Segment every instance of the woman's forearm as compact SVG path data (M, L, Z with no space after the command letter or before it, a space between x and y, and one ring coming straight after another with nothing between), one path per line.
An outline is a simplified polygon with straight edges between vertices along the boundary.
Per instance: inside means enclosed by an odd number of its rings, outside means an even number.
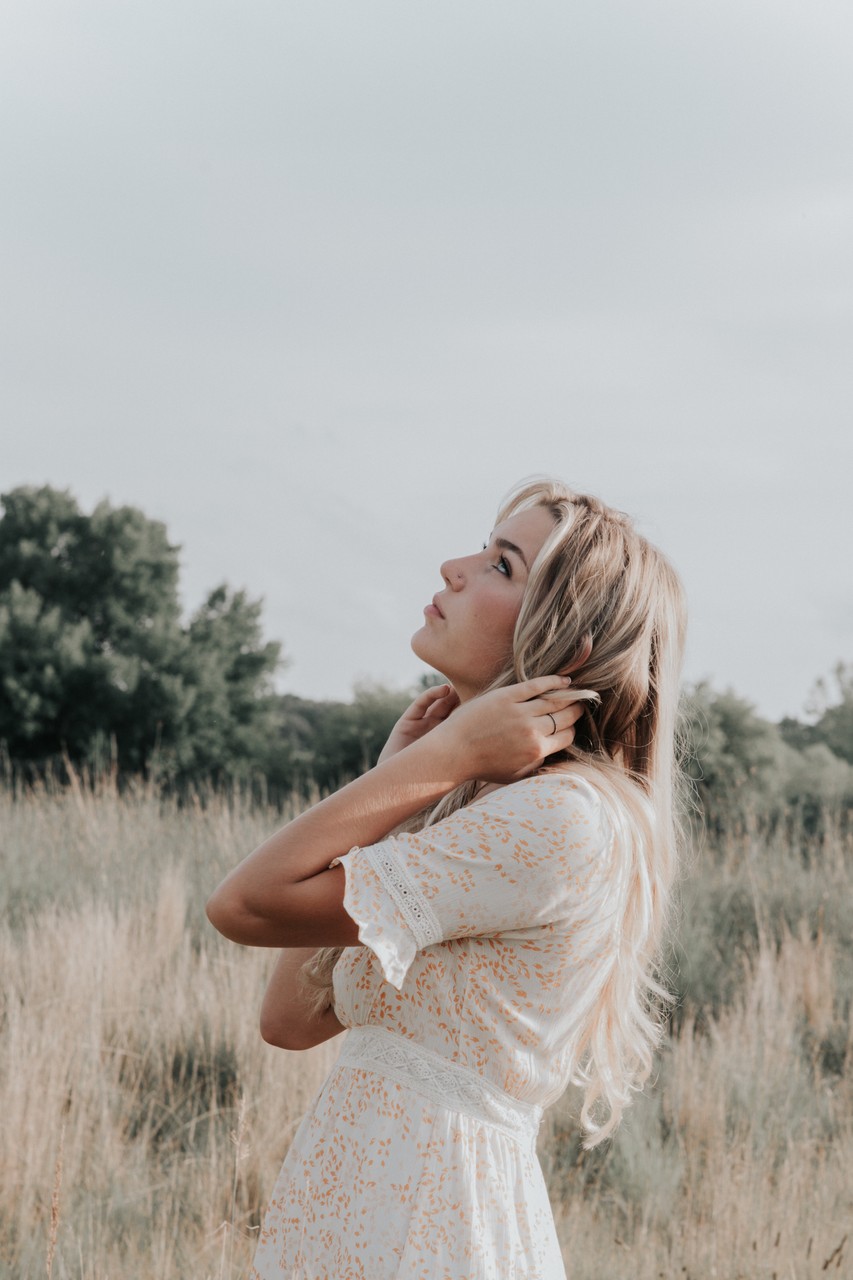
M335 1016L331 1007L319 1014L314 1012L302 988L299 975L302 967L317 951L316 947L284 949L281 953L269 981L261 1008L260 1023L261 1035L266 1042L280 1048L291 1050L303 1050L323 1042L345 1029Z
M466 766L452 736L442 734L443 726L320 802L272 835L230 873L210 898L206 909L213 923L239 916L273 919L280 914L288 888L326 870L332 860L357 845L371 845L422 809L433 804L466 779Z
M250 946L303 946L322 937L330 945L353 945L355 923L339 909L343 867L328 870L332 861L357 845L369 846L470 779L506 783L528 776L548 755L569 745L575 733L563 713L569 702L589 695L587 691L568 691L568 678L548 675L492 691L466 702L427 734L286 825L257 848L220 885L207 903L208 918L227 937ZM566 724L556 733L554 713ZM331 914L326 886L334 888Z

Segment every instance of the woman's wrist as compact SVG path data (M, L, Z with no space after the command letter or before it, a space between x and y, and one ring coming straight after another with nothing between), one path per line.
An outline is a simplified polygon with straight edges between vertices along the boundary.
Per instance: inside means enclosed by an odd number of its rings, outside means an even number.
M448 720L434 727L430 732L406 747L404 760L399 752L389 760L400 760L403 767L410 766L414 778L420 778L427 786L433 781L440 790L439 799L445 794L468 781L474 776L470 753L466 753L455 724Z

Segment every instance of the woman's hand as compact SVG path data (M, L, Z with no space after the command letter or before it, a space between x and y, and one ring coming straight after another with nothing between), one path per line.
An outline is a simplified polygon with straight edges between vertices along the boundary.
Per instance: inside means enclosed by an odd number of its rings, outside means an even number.
M550 755L570 747L574 740L576 722L583 713L585 701L598 701L598 695L592 690L570 688L570 677L544 676L482 694L460 705L439 731L465 762L465 772L470 779L500 783L516 781L533 774Z
M442 684L427 689L415 699L395 724L378 759L378 763L388 759L418 740L444 721L459 704L458 697L450 684Z

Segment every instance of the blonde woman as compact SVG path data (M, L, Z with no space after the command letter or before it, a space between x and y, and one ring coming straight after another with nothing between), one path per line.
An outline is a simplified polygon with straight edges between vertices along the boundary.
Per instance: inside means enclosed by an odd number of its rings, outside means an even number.
M418 697L395 727L376 767L277 831L228 876L207 904L210 920L227 938L248 945L284 948L262 1005L262 1035L273 1044L302 1050L346 1030L341 1055L293 1137L263 1223L251 1275L256 1280L558 1280L566 1275L535 1143L541 1114L574 1080L585 1090L580 1122L589 1147L612 1134L631 1095L648 1078L665 994L654 974L676 862L675 721L684 630L683 594L673 567L619 512L553 481L531 481L510 494L483 549L441 565L441 586L411 647L449 682Z

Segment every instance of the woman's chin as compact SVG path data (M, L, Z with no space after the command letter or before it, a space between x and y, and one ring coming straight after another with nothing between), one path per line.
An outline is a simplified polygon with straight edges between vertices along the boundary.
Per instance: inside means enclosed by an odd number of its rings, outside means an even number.
M431 651L432 647L429 642L428 626L424 625L415 632L411 638L410 642L410 646L414 654L423 661L432 665L432 656Z
M415 656L435 671L445 679L452 682L452 677L439 665L440 655L435 651L435 647L429 643L430 637L428 633L428 627L424 626L413 635L410 642L410 646Z

